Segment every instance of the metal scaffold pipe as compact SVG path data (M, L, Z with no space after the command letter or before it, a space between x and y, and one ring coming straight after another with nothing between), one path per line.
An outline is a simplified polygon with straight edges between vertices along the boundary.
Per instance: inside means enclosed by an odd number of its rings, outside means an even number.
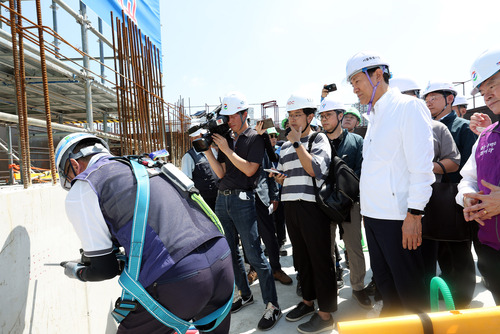
M57 123L52 123L52 130L57 130L59 131L72 133L75 132L90 132L86 129ZM14 123L18 124L18 118L16 115L0 112L0 121ZM27 118L27 124L33 126L44 128L46 127L46 121L33 118ZM108 133L95 132L94 134L100 137L116 141L120 140L119 136Z

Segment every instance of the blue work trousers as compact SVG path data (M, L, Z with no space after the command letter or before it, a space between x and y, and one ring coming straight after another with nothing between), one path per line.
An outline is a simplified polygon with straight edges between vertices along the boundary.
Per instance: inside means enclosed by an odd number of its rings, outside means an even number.
M229 244L231 251L235 280L236 285L241 292L242 296L249 296L251 292L246 273L243 258L238 246L239 239L245 251L247 259L258 275L263 300L265 305L269 302L278 307L277 293L274 280L270 266L262 251L261 244L258 232L256 211L255 204L255 195L251 190L246 192L234 193L228 195L218 194L215 211L224 229L226 238Z

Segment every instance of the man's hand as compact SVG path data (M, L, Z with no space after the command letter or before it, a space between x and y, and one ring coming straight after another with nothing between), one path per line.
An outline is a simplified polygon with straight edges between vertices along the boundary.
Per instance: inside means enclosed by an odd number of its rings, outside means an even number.
M302 126L301 128L300 126L298 131L294 129L291 125L290 128L291 129L287 137L287 140L291 142L292 144L295 142L300 142L300 138L302 133Z
M262 126L263 128L264 121L258 121L256 125L255 129L259 135L262 135L267 132L267 129L263 129Z
M470 124L469 126L471 131L478 135L487 127L492 124L492 120L491 119L487 114L479 113L475 113L471 116L470 120Z
M477 193L470 193L464 194L464 216L467 221L476 220L480 225L484 226L484 221L500 214L500 187L494 185L489 183L484 180L480 180L483 185L491 190L490 194L486 195L481 191Z
M70 278L75 278L83 282L84 281L81 277L81 272L86 266L80 263L72 261L65 261L60 263L61 266L65 268L64 270L64 274Z
M269 177L274 177L276 182L277 182L282 185L283 185L284 181L286 177L284 174L280 173L279 174L275 173L269 173Z
M327 89L323 88L322 91L321 95L324 99L325 98L328 96L329 92Z
M212 138L214 142L224 154L228 155L229 151L231 151L231 149L230 149L226 138L218 134L212 134Z
M402 245L404 249L415 250L422 244L422 226L421 222L422 216L418 215L413 215L408 213L403 223L402 228Z
M277 201L271 201L271 206L272 204L273 208L272 212L275 212L278 207L279 202Z

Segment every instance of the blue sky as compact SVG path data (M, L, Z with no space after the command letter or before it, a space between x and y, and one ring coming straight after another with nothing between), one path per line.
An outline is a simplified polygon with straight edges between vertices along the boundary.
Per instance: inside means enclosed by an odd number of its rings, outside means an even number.
M418 1L392 0L367 1L297 0L261 0L247 1L231 0L196 1L192 0L172 1L160 0L164 95L167 102L174 103L182 96L186 106L216 105L227 92L237 90L246 95L250 103L257 104L275 99L282 108L291 94L300 91L313 97L319 102L320 92L323 84L336 83L339 90L332 95L347 104L358 102L349 84L344 83L346 61L360 50L374 50L385 56L395 77L411 77L424 88L429 80L456 82L469 80L470 67L475 58L487 48L499 45L500 1L486 0L422 0ZM58 13L60 34L77 47L81 47L80 29L69 15L59 9ZM44 24L52 27L51 1L46 0L42 2ZM34 2L23 2L23 13L34 19ZM98 44L95 36L89 35L90 53L98 57ZM67 4L78 11L78 0L66 0ZM62 52L69 56L79 56L73 51L65 47ZM97 27L96 15L88 10L93 26ZM111 36L111 28L105 23L104 30L106 36ZM471 85L466 83L466 97L470 98ZM92 70L99 72L98 65L91 62ZM482 98L476 98L476 106L483 105ZM113 60L108 60L107 64L113 68ZM260 114L260 107L256 106L256 114ZM201 109L193 106L192 113ZM107 48L106 56L112 55ZM105 74L114 77L111 72Z
M458 0L454 1L425 0L417 1L333 1L320 0L232 1L227 0L201 1L161 1L162 32L165 96L169 102L175 102L181 96L193 106L218 103L220 97L232 90L237 90L246 95L250 103L260 103L274 99L283 107L291 92L302 91L313 96L318 102L322 84L335 82L340 89L334 95L345 103L358 102L349 85L344 83L346 61L355 53L362 50L373 50L383 54L388 61L394 77L403 76L411 77L424 87L429 80L464 81L469 80L469 69L475 58L487 48L499 43L500 2L483 0L473 1ZM466 86L466 96L470 97L470 82ZM480 97L475 105L483 103ZM201 108L192 108L193 113Z

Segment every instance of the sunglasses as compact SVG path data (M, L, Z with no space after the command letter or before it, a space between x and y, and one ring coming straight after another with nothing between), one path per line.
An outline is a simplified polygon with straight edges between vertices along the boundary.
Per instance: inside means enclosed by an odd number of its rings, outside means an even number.
M277 138L277 135L276 134L272 134L268 136L270 136L270 138Z

